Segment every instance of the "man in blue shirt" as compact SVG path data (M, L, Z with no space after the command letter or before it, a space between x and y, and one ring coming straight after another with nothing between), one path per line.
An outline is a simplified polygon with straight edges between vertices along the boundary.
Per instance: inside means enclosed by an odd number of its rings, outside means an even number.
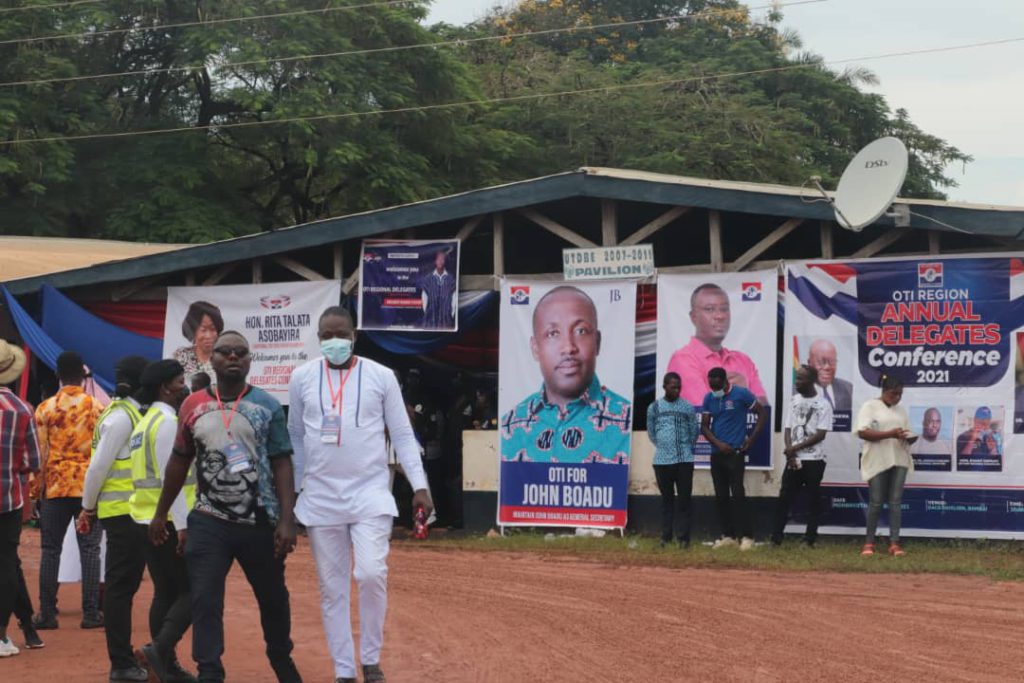
M625 464L629 462L632 408L630 402L601 384L596 374L596 363L601 341L596 308L589 296L575 286L559 286L551 290L541 298L533 312L531 350L541 369L543 384L540 390L528 396L501 418L501 460L570 463L608 463Z
M737 545L737 530L741 535L740 550L748 550L754 547L752 524L745 497L744 478L747 453L767 422L767 411L747 388L730 385L724 368L716 367L707 372L710 391L703 400L701 431L712 447L711 471L722 532L722 536L714 544L715 548ZM755 428L747 434L747 414L753 411L757 417Z
M681 378L676 372L668 372L663 379L664 398L657 399L649 406L647 417L648 436L655 446L653 464L662 504L662 525L661 546L665 547L672 538L674 519L678 516L679 522L677 536L680 547L688 548L690 539L690 507L694 462L693 447L699 434L696 412L689 402L681 398Z

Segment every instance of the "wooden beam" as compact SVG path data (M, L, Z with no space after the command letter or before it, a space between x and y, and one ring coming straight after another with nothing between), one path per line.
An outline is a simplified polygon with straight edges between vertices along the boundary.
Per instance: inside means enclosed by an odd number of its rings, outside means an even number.
M460 240L466 240L476 229L480 225L484 218L484 215L479 215L469 219L458 232L455 239Z
M615 200L601 199L602 221L602 246L608 247L617 245L617 206Z
M257 259L251 260L252 278L252 284L262 284L263 280L262 259Z
M359 266L353 274L348 277L345 281L342 288L342 292L344 295L348 295L360 280L362 264L361 261Z
M789 234L804 222L801 218L793 218L788 220L774 230L739 257L736 261L729 265L728 271L740 271L775 244Z
M690 207L677 206L673 207L620 242L622 246L629 246L638 244L691 210Z
M723 254L722 239L721 216L718 211L710 210L709 215L710 264L713 272L722 272L723 266Z
M195 286L196 281L195 274L195 270L189 270L185 275L185 280L186 286Z
M343 276L343 250L341 242L333 245L333 279L337 280L341 280Z
M823 259L834 259L834 235L832 221L820 221L821 255Z
M593 248L598 246L598 245L574 232L568 228L550 219L533 209L527 208L517 210L519 213L536 224L543 228L580 248Z
M910 232L911 228L886 228L882 235L852 254L849 258L865 258L874 256L906 235Z
M231 273L238 264L238 262L230 262L223 265L212 273L202 282L202 286L212 286L221 282L227 275Z
M275 256L274 261L283 267L291 271L309 281L322 281L327 280L327 278L296 260L287 256Z
M111 300L116 302L129 298L140 291L151 286L163 278L163 275L158 275L132 281L124 285L113 290Z
M500 278L504 276L505 259L504 258L504 214L500 212L494 214L492 219L493 227L493 273L496 278Z
M459 285L460 291L497 291L500 287L500 279L493 275L461 275L459 279Z

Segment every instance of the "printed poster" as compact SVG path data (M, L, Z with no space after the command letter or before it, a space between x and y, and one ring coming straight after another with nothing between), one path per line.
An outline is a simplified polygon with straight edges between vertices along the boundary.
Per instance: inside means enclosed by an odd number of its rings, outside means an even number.
M358 300L359 330L391 330L453 332L458 331L458 311L460 242L456 240L418 241L395 241L365 240L362 247L361 271Z

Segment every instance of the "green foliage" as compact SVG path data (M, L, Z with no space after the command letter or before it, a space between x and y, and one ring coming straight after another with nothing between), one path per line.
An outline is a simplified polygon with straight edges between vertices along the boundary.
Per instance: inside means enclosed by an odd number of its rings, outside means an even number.
M54 142L0 146L0 234L48 234L158 241L199 242L402 203L588 165L606 165L709 177L798 184L814 172L833 183L854 150L879 134L898 134L914 153L905 195L936 197L953 182L943 173L948 162L970 160L957 149L917 128L902 111L890 112L883 99L857 89L873 77L867 72L832 73L815 56L797 53L799 38L778 31L779 15L757 24L736 0L525 0L467 27L422 26L428 0L399 5L324 12L259 21L216 23L148 31L145 27L367 4L365 0L111 0L101 3L0 15L0 82L111 74L117 77L0 87L0 141L58 137ZM384 48L569 27L580 29L444 48L380 51ZM376 115L378 111L585 89L594 93ZM86 32L91 37L4 45L4 39ZM668 17L672 20L592 30L588 26ZM130 135L86 141L60 141L65 136L114 133ZM53 0L0 0L0 7L48 4ZM157 129L185 129L168 135L138 135ZM725 78L718 75L751 71L763 73ZM796 63L807 68L771 72Z

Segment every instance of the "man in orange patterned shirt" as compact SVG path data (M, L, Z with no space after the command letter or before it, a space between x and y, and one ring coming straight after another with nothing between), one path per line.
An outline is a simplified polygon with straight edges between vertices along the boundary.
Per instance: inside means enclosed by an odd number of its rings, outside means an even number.
M67 527L80 512L85 475L91 455L91 443L96 421L102 409L99 403L82 389L85 372L82 358L74 351L66 351L57 358L57 375L63 386L56 395L40 404L35 414L43 462L43 497L40 521L42 549L39 578L39 612L34 621L36 629L57 629L56 602L61 551ZM99 600L101 526L94 524L88 534L77 534L82 566L82 628L101 628L103 623Z

